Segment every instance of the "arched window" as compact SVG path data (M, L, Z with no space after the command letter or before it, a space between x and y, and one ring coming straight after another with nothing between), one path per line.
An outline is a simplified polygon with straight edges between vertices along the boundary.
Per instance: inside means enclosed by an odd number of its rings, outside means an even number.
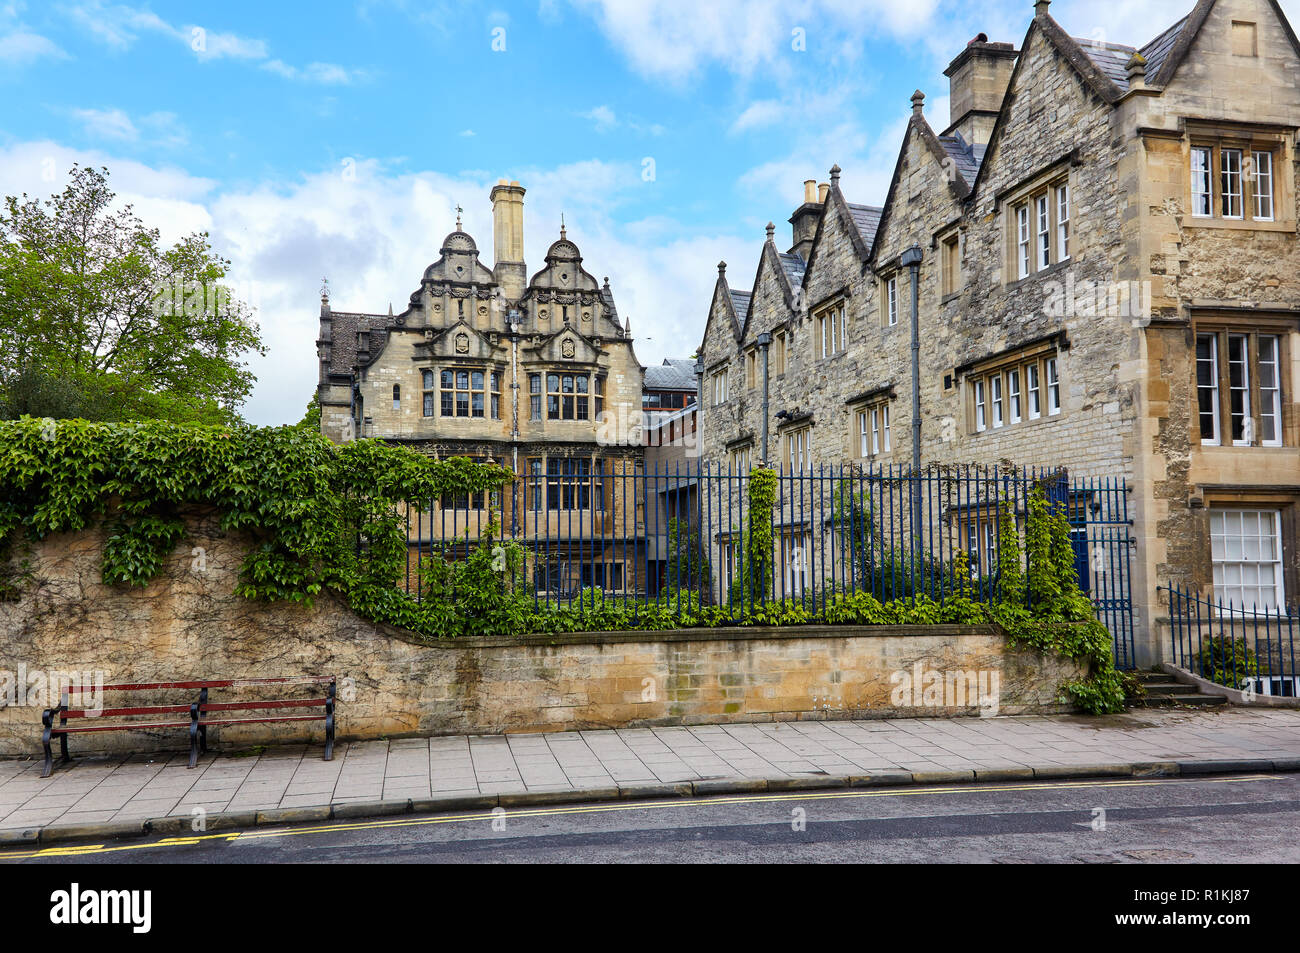
M400 410L400 385L395 384L393 387L393 410Z

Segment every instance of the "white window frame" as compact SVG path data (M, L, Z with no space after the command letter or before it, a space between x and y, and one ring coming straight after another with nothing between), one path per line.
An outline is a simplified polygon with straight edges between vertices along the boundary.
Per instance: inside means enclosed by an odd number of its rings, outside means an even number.
M728 400L729 369L723 369L712 372L711 381L712 406L720 406Z
M1003 398L1002 375L998 373L989 378L990 393L990 401L992 409L992 429L998 429L1004 426L1004 407Z
M1229 410L1229 435L1232 439L1232 445L1239 447L1252 445L1254 434L1250 432L1254 429L1251 399L1251 380L1250 343L1249 335L1244 333L1228 333ZM1240 341L1242 358L1240 362L1242 377L1240 386L1233 386L1232 382L1233 358L1233 344ZM1236 415L1232 410L1232 398L1234 393L1241 393L1242 409L1241 418L1243 439L1237 439L1234 435ZM1248 426L1247 421L1253 421Z
M891 452L890 408L888 403L884 403L880 405L882 423L883 443L883 448L884 452Z
M1026 388L1028 407L1028 419L1037 419L1041 417L1042 404L1039 365L1035 362L1025 366L1026 378Z
M1257 339L1257 347L1259 352L1256 357L1260 400L1260 415L1259 428L1260 446L1269 447L1282 447L1281 361L1281 338L1276 335L1260 334ZM1273 438L1265 439L1264 420L1267 416L1272 420ZM1266 361L1263 353L1265 342L1270 342L1272 354L1271 360ZM1269 368L1272 383L1266 386L1265 368Z
M856 412L858 434L859 438L859 456L863 458L871 456L869 435L868 416L868 412L865 408Z
M1057 243L1058 261L1068 261L1070 257L1070 218L1069 201L1070 197L1069 186L1068 182L1056 188L1057 212Z
M1196 356L1197 374L1197 413L1199 434L1203 412L1200 407L1200 397L1203 392L1208 392L1211 397L1213 438L1200 436L1201 445L1216 446L1221 444L1221 433L1218 347L1219 337L1217 333L1197 334L1197 352ZM1210 385L1202 385L1200 378L1201 365L1206 362L1199 355L1201 341L1207 341L1210 345L1208 362L1211 379Z
M1022 279L1029 276L1030 254L1029 213L1029 207L1026 203L1016 207L1017 229L1017 250L1018 278Z
M896 326L898 322L898 307L897 276L895 275L886 280L887 303L888 309L888 327Z
M1245 152L1239 148L1220 148L1220 170L1222 214L1224 219L1239 220L1244 219L1244 178L1242 164ZM1229 157L1235 157L1235 168L1230 167ZM1229 209L1235 206L1237 214L1232 214Z
M1252 166L1251 185L1254 205L1254 219L1260 221L1273 221L1275 217L1275 208L1273 178L1273 155L1271 151L1252 151L1251 156Z
M1061 411L1059 367L1057 357L1049 357L1044 362L1047 396L1047 417L1059 415Z
M1036 259L1037 271L1043 270L1051 264L1051 214L1049 196L1045 193L1035 199L1037 226Z
M1021 423L1022 413L1020 387L1020 372L1018 368L1012 368L1007 371L1007 395L1009 415L1009 423L1014 424Z
M1281 513L1279 509L1241 507L1213 507L1210 511L1210 529L1213 578L1216 597L1229 607L1246 610L1254 608L1280 609L1285 606L1281 525ZM1247 567L1259 567L1265 565L1272 567L1271 603L1246 605L1244 598L1233 598L1227 590L1235 589L1244 595L1246 589L1264 590L1256 568L1253 581L1247 582ZM1270 524L1266 532L1246 533L1244 523L1251 518L1257 528L1266 513ZM1231 533L1231 517L1236 517L1243 525L1241 533ZM1263 558L1263 541L1268 539L1272 553L1272 558ZM1252 559L1248 551L1253 541L1258 552ZM1230 550L1234 540L1239 547L1234 555ZM1236 579L1231 578L1235 567Z
M1213 150L1209 147L1196 146L1191 148L1191 178L1192 212L1193 217L1209 218L1213 216L1214 207L1213 184Z
M880 453L880 430L879 407L872 407L870 411L871 433L871 455L874 456Z
M976 379L974 385L975 432L984 432L987 428L987 410L985 400L985 382L981 379Z

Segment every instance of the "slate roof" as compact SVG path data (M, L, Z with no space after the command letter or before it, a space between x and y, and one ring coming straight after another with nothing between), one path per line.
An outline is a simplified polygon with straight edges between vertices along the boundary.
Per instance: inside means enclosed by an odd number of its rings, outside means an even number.
M383 329L390 318L386 315L331 311L330 356L330 373L351 374L357 362L358 350L367 350L374 356L382 344L385 334ZM364 334L366 338L366 347L358 348L359 339Z
M883 211L880 207L848 203L848 207L855 224L869 251L872 249Z
M748 313L751 296L751 293L734 290L729 290L732 306L738 321L743 325Z
M779 253L782 266L792 286L797 288L801 286L806 266L804 261L796 254L789 252Z
M689 359L665 359L663 364L647 366L644 373L644 389L683 390L695 391L697 384L694 371L694 362Z
M1128 91L1127 65L1134 52L1139 52L1146 61L1146 76L1148 83L1155 80L1188 20L1185 16L1140 49L1122 44L1098 44L1094 40L1074 38L1084 53L1121 91Z
M981 165L986 151L986 146L982 144L975 145L967 144L958 131L952 134L938 138L947 154L953 159L958 171L968 185L973 183Z

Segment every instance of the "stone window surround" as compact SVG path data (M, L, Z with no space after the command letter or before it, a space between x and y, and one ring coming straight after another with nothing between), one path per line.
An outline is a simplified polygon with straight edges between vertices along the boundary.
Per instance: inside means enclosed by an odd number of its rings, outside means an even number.
M940 303L943 304L959 296L964 287L964 269L963 264L965 255L966 233L959 225L953 224L936 233L931 246L939 251L939 275L941 294Z
M708 368L705 373L706 383L706 393L709 399L709 406L713 407L722 406L730 399L730 371L729 360L723 360ZM722 397L718 397L720 390Z
M1068 209L1076 204L1070 181L1068 164L1063 167L1058 166L1035 177L1000 199L1004 205L1003 217L1006 241L1006 286L1011 287L1068 266L1076 258L1073 239L1066 257L1061 257L1059 203L1060 189L1067 189ZM1047 215L1048 259L1046 264L1039 268L1039 229L1038 202L1046 198ZM1027 237L1029 258L1027 272L1022 278L1020 274L1019 212L1022 208L1026 210L1028 229ZM1068 220L1073 221L1072 211Z
M1187 212L1183 219L1183 227L1279 231L1294 232L1296 228L1294 182L1294 128L1261 124L1216 122L1188 118L1181 122L1182 167L1184 171L1182 189L1182 203ZM1267 220L1255 219L1253 193L1249 187L1250 177L1243 172L1242 181L1243 217L1223 218L1220 205L1219 152L1221 148L1241 149L1244 155L1250 152L1270 152L1272 156L1272 174L1274 217ZM1212 210L1210 217L1192 215L1191 151L1194 147L1209 147L1214 150L1211 166Z
M743 350L745 366L745 383L746 389L754 389L758 386L759 378L759 357L757 345L751 345Z
M1292 356L1291 349L1295 334L1300 331L1300 318L1262 313L1247 309L1239 312L1207 311L1193 311L1191 333L1192 351L1192 411L1190 415L1191 439L1195 445L1215 449L1248 449L1254 451L1287 448L1286 407L1296 382L1291 379ZM1227 357L1222 344L1228 334L1241 334L1249 336L1250 409L1255 422L1256 439L1251 445L1233 443L1230 433L1230 408L1227 387ZM1280 444L1261 445L1262 434L1258 421L1260 406L1258 387L1257 341L1259 336L1275 336L1278 340L1278 355L1281 414L1278 423ZM1217 350L1219 389L1219 443L1203 442L1200 435L1199 394L1196 353L1200 335L1215 333L1221 342Z
M1212 596L1213 591L1210 537L1210 509L1273 509L1281 512L1282 577L1284 597L1291 608L1300 605L1300 486L1257 487L1226 485L1207 485L1199 488L1201 495L1192 502L1200 505L1204 560L1201 590Z
M903 325L904 298L907 293L907 284L904 270L894 262L878 273L879 281L880 328L887 330ZM890 299L889 290L892 282L894 289L893 315L894 321L890 323Z
M1062 356L1068 349L1068 340L1062 332L1032 341L977 362L973 362L956 369L955 376L961 388L967 421L966 434L972 437L1035 425L1062 417L1065 412L1066 377ZM1029 381L1025 367L1036 363L1038 371L1039 415L1031 418L1029 411ZM1019 370L1019 390L1020 412L1018 421L1012 421L1010 385L1007 372ZM1058 405L1055 412L1049 411L1047 361L1055 358ZM990 381L995 377L1001 378L1002 423L995 427L993 423L993 398ZM976 383L982 383L985 389L985 419L983 428L978 428L976 390Z
M896 395L893 384L886 384L871 389L848 399L845 403L849 409L850 443L855 458L868 460L885 453L892 452L893 442L892 438L894 421L891 405ZM866 422L868 427L867 436L870 440L870 415L873 410L879 412L881 407L888 416L888 422L885 426L890 433L889 448L883 448L885 434L881 434L882 449L877 453L862 454L861 439L862 415L866 415Z
M828 360L841 355L848 350L847 327L849 316L847 304L847 294L840 292L825 299L809 312L813 320L813 332L812 336L813 356L815 360ZM824 350L824 323L831 319L829 346L829 351ZM838 325L833 317L838 311Z

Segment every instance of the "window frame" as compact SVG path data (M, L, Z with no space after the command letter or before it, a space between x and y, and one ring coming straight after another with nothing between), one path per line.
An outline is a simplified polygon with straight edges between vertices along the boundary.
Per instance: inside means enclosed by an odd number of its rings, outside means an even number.
M1196 424L1193 434L1201 446L1216 447L1275 449L1287 446L1283 418L1287 395L1290 391L1288 345L1292 335L1285 324L1256 321L1211 319L1195 321L1192 382L1196 395ZM1214 388L1201 384L1201 343L1208 339L1213 340ZM1207 439L1201 432L1201 393L1210 392L1216 440ZM1232 385L1234 340L1245 342L1244 380L1240 386ZM1242 395L1242 414L1235 414L1233 406L1234 392ZM1273 437L1265 439L1265 417L1272 419ZM1270 361L1263 361L1265 343L1273 356ZM1250 420L1250 440L1246 439L1246 420ZM1240 415L1243 424L1239 432L1235 422ZM1267 366L1272 375L1263 373Z

